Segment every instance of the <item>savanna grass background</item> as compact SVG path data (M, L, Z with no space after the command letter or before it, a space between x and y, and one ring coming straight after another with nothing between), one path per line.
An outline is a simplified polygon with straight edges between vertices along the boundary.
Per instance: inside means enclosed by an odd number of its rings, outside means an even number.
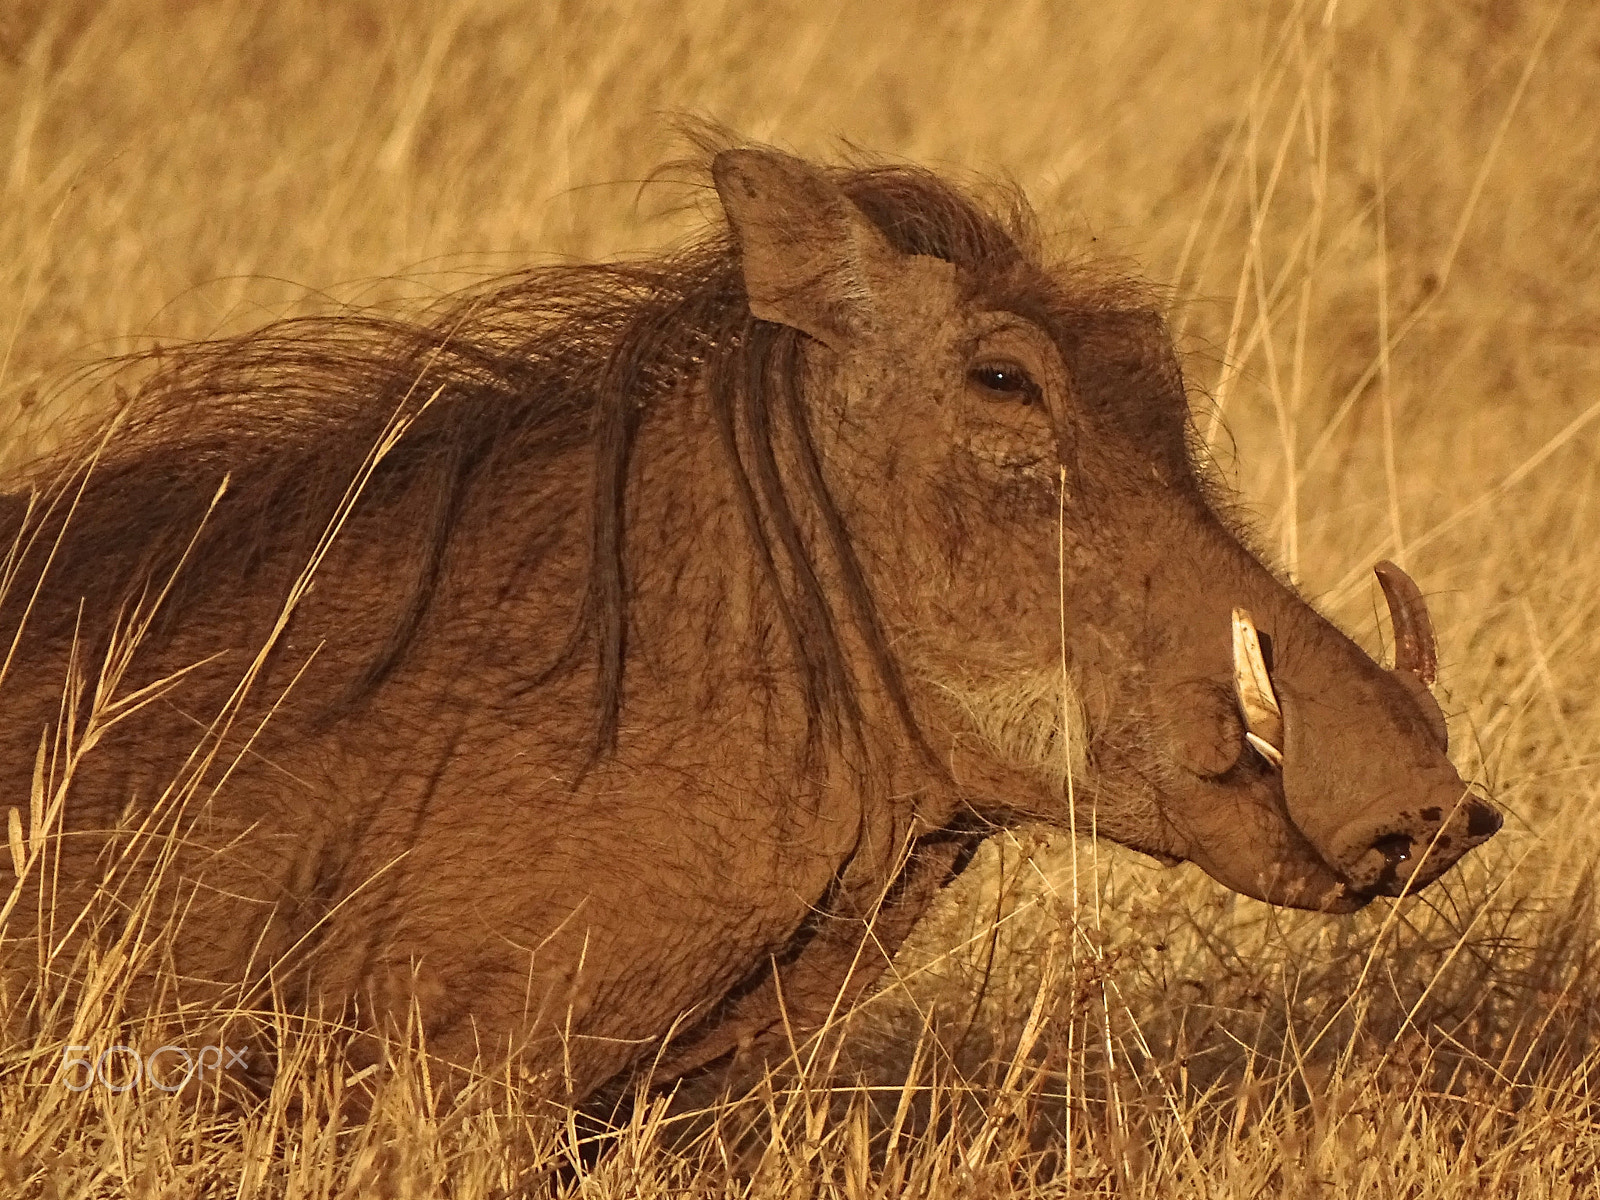
M623 3L436 0L247 3L200 0L12 0L0 10L0 471L16 465L110 402L73 369L105 355L350 305L406 305L527 262L636 253L685 235L711 210L705 193L643 179L679 152L671 114L701 114L808 155L861 150L1015 181L1029 192L1061 254L1105 254L1164 290L1190 373L1197 423L1278 563L1375 654L1386 636L1368 570L1388 555L1422 581L1438 626L1456 759L1506 808L1506 830L1423 896L1342 919L1278 912L1228 893L1189 867L1164 872L1110 846L1016 837L994 844L900 958L899 979L840 1027L841 1039L736 1107L684 1120L646 1105L597 1152L594 1126L507 1101L430 1114L423 1061L398 1052L366 1117L337 1106L344 1082L314 1030L294 1038L270 1098L242 1111L140 1089L68 1091L55 1034L0 1044L0 1193L33 1196L486 1196L555 1189L578 1195L1564 1197L1600 1189L1600 1133L1590 1092L1600 1067L1600 936L1592 894L1600 759L1600 555L1600 10L1539 0L1136 2ZM103 1003L71 1033L98 1046L131 1040L141 1017ZM103 994L115 995L115 963L96 966Z

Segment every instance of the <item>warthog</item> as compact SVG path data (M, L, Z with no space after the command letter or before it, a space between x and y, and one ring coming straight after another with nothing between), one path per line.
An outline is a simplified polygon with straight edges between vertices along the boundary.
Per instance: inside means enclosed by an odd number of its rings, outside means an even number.
M121 941L156 1004L256 1006L340 1016L377 1036L418 1012L430 1050L449 1063L507 1063L547 1097L576 1100L648 1069L662 1083L802 1033L865 986L985 835L1020 822L1082 826L1273 903L1342 912L1427 884L1500 825L1447 759L1428 616L1416 586L1392 565L1380 569L1396 632L1396 666L1381 668L1260 563L1214 508L1194 456L1182 377L1162 320L1137 289L1082 267L1044 267L1019 200L999 216L929 172L908 167L824 168L763 148L733 148L710 163L726 224L683 251L643 262L534 269L460 295L416 322L359 314L293 321L152 357L114 432L37 470L0 503L0 545L10 546L0 645L12 647L0 705L13 864L8 970L14 998L68 962L74 914L100 904L95 937Z

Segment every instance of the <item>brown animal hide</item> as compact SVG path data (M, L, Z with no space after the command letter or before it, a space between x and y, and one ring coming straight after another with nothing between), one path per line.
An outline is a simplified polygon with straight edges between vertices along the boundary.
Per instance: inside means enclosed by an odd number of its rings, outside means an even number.
M143 381L109 436L41 466L0 501L0 547L9 547L0 612L0 770L25 822L0 953L12 993L58 994L84 945L120 946L139 982L134 1001L195 1011L283 1009L341 1019L379 1040L416 1011L431 1051L456 1066L505 1064L549 1097L575 1099L648 1071L657 1083L803 1035L872 980L920 912L990 830L1021 821L1069 825L1068 784L1083 825L1271 902L1342 911L1428 883L1500 824L1451 767L1431 694L1432 635L1416 585L1386 567L1406 659L1385 671L1264 568L1217 514L1192 456L1184 384L1163 322L1137 289L1087 269L1044 264L1019 203L998 214L917 168L823 168L762 148L717 152L710 172L727 221L690 249L649 262L528 270L409 321L355 315L293 321L131 365Z

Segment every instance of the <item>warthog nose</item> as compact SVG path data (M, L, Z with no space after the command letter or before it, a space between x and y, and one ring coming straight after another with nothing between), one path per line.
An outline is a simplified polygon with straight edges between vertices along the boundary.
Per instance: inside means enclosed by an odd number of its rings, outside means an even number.
M1321 849L1330 865L1345 877L1351 887L1368 895L1398 896L1429 884L1472 848L1490 837L1501 827L1502 817L1492 806L1469 797L1458 805L1426 807L1372 815L1344 827Z

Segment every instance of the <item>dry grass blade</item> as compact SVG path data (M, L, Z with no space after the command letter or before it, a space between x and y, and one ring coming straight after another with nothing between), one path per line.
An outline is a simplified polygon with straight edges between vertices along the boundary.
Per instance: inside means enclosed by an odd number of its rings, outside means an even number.
M20 810L15 806L9 806L7 822L8 842L14 874L19 880L24 876L28 859L28 855L23 838L23 828Z

